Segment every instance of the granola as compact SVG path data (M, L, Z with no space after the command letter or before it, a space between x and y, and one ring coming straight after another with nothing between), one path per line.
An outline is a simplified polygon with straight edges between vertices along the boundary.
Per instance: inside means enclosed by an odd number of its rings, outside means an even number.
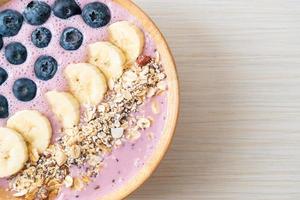
M25 196L25 199L45 199L56 194L63 185L68 188L72 188L76 190L81 190L101 172L103 165L105 155L109 153L115 148L119 147L127 140L135 140L139 138L142 130L148 129L151 125L151 119L143 117L134 116L133 113L137 112L140 106L149 98L159 94L167 89L166 76L161 65L157 59L152 59L147 56L141 56L136 63L126 70L122 76L118 80L111 84L112 89L107 92L103 102L96 106L86 106L83 117L80 124L72 128L63 130L60 138L52 145L39 157L37 153L31 152L33 159L27 163L23 171L10 178L10 190L14 192L16 197ZM84 169L80 177L72 177L70 170L74 166L79 168L84 166ZM157 113L158 108L154 108Z

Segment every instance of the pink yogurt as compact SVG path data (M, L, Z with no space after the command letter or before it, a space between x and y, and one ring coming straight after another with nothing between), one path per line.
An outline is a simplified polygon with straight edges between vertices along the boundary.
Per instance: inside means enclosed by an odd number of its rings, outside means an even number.
M94 29L85 24L80 15L76 15L66 20L59 19L52 14L49 20L41 26L43 26L51 30L53 36L51 42L48 47L41 49L36 48L32 43L30 38L32 33L37 27L24 23L21 30L17 36L4 38L4 45L14 42L20 42L27 47L28 57L25 63L21 65L10 65L5 58L3 48L0 52L0 66L7 70L9 77L7 81L0 87L0 93L8 99L10 116L18 111L26 109L34 109L39 111L46 115L50 120L52 124L54 133L53 140L58 137L60 127L58 122L53 115L44 97L44 93L50 90L67 90L66 81L63 76L64 67L72 63L85 62L87 58L87 45L94 42L107 40L107 27ZM77 192L64 189L59 195L57 199L62 200L82 199L82 200L99 198L116 190L133 178L147 162L154 150L161 136L166 116L167 99L166 95L162 95L146 103L137 115L154 118L154 123L151 128L143 133L140 139L134 142L129 142L118 149L115 149L111 155L105 158L105 167L99 176L82 192ZM59 64L58 71L54 78L48 81L41 81L36 78L34 74L33 66L37 58L42 55L49 55L54 57ZM37 96L31 102L22 102L17 100L12 93L12 86L15 80L24 77L29 78L36 82L38 87ZM74 27L79 29L84 35L84 41L82 46L76 51L65 51L59 44L59 39L62 32L65 27ZM128 20L140 26L138 20L127 11L117 4L109 0L101 0L110 8L112 15L111 23L122 20ZM1 11L8 8L22 12L25 7L31 0L13 0L1 7ZM146 42L144 54L150 55L154 55L155 49L155 44L151 37L146 32ZM161 104L161 110L160 114L153 114L151 110L151 101L155 100ZM78 0L81 8L93 0ZM0 187L7 187L7 180L0 178ZM5 126L7 119L0 119L0 126ZM149 139L147 133L154 133L154 139ZM53 4L55 0L45 0L49 5Z

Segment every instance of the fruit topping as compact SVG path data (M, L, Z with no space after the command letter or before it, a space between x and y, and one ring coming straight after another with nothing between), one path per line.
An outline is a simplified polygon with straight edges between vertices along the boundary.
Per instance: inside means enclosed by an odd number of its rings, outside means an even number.
M31 39L31 40L36 47L40 48L44 48L48 46L52 38L52 34L51 34L50 30L44 27L40 27L38 28L32 32Z
M0 118L7 118L9 114L8 102L6 98L7 97L5 97L2 95L0 95Z
M80 104L72 94L66 92L50 91L46 93L46 98L50 105L53 112L57 117L61 123L64 128L72 128L78 124L79 123L80 115Z
M99 69L99 68L93 65L86 63L81 63L77 64L72 64L66 67L64 73L69 85L70 90L74 96L78 99L81 104L86 105L95 105L99 104L102 100L107 90L107 86L105 77Z
M106 77L108 81L108 82L117 80L123 73L123 69L126 59L121 50L117 47L109 42L98 42L90 45L89 44L88 51L88 57L89 63L90 63L99 67Z
M53 6L53 12L55 16L62 19L66 19L75 15L80 15L81 13L81 9L77 3L76 4L75 0L56 0Z
M7 80L8 76L8 74L7 74L6 70L1 67L0 68L0 86Z
M18 12L17 11L8 9L0 12L0 35L2 35L4 37L8 37L17 35L20 30L22 26L23 20L23 16Z
M78 29L71 27L67 28L63 31L63 32L60 39L60 45L66 50L76 50L82 45L83 39L83 35Z
M87 4L83 9L82 14L83 19L87 25L88 25L93 28L97 28L102 27L106 25L110 22L111 18L111 13L109 7L104 4L100 2L95 2Z
M142 52L144 47L145 39L145 37L143 31L133 24L127 21L121 21L113 24L109 26L108 30L109 34L109 40L114 44L124 51L128 61L131 62L135 62L138 57Z
M22 64L26 61L27 57L27 52L26 47L21 44L21 43L18 42L14 42L9 44L5 47L5 56L9 63L16 65L18 65Z
M51 7L46 3L42 1L36 0L34 1L32 1L28 4L23 13L23 15L27 23L28 23L31 25L41 25L45 23L49 18L51 14Z
M15 130L21 134L29 145L28 147L29 147L30 152L33 152L37 150L38 153L43 153L49 145L52 134L52 128L50 123L48 119L39 112L34 110L24 110L16 113L11 117L8 119L7 123L7 127Z
M34 71L36 76L38 79L46 81L52 79L55 75L57 71L58 66L57 62L53 57L49 56L40 56L35 63L34 67Z
M35 98L37 90L37 86L36 85L32 80L26 78L23 78L16 80L13 86L13 93L18 100L23 101L25 102L30 101Z
M0 128L0 178L8 177L15 174L23 168L25 164L28 159L28 152L26 144L23 138L20 134L13 130L8 128Z

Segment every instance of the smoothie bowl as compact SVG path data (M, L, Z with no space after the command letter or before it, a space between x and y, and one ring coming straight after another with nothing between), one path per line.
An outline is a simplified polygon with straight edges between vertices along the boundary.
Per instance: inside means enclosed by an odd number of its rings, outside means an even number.
M88 199L122 199L131 193L149 177L161 160L171 141L177 121L178 109L178 83L174 61L165 40L153 22L136 6L128 0L13 0L1 1L0 17L0 180L0 199L55 199L59 200Z

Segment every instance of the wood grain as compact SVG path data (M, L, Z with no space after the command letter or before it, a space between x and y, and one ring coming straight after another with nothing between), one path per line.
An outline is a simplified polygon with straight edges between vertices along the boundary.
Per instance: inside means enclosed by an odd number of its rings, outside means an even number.
M2 5L9 1L10 0L0 0L0 5Z
M179 125L173 144L167 156L151 179L128 199L133 200L236 200L300 200L300 1L296 0L184 0L135 0L154 20L166 37L175 56L181 81L181 92L182 100Z

